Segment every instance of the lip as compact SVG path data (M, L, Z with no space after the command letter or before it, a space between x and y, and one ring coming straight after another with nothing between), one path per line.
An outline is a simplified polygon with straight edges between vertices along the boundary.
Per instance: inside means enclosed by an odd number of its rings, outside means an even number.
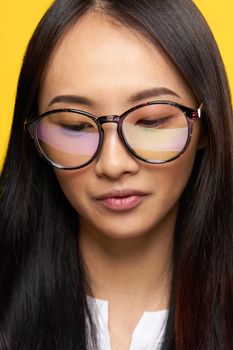
M123 189L119 190L113 190L111 191L98 196L95 199L105 207L116 211L121 211L128 210L134 208L140 204L149 193L144 192L132 189Z

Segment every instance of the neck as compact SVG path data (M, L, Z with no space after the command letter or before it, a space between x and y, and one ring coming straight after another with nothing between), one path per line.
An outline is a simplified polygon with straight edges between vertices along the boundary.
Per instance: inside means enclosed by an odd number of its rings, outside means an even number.
M90 292L95 298L107 300L112 303L118 302L125 303L134 303L141 304L142 308L149 310L159 310L168 308L172 267L173 234L176 220L177 208L174 208L164 222L162 222L153 230L137 237L129 238L121 238L111 237L101 234L81 220L80 235L80 248L87 270L89 282Z

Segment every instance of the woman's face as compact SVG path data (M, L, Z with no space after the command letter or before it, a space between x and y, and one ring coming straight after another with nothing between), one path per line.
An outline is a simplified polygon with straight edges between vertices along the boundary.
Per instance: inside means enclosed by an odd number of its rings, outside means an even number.
M82 17L62 38L50 58L42 80L39 103L40 112L58 108L78 108L89 112L97 116L113 114L119 115L128 109L141 103L153 100L168 100L177 102L193 108L197 108L197 102L190 90L180 75L158 51L132 30L115 23L103 16L89 13ZM55 174L66 197L79 214L82 229L113 237L135 237L153 231L169 222L173 222L177 212L178 202L190 176L196 152L200 145L200 121L195 121L191 142L188 148L180 158L162 165L154 165L146 163L133 157L122 144L116 130L116 123L103 124L104 134L103 146L99 155L90 165L82 169L69 171L55 169ZM80 102L51 102L55 97L61 95L76 95L84 97ZM168 88L171 92L159 92L159 88Z

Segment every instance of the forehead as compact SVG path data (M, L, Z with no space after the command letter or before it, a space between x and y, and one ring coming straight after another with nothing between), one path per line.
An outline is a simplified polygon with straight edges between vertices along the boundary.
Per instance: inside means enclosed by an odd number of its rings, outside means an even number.
M88 13L78 20L78 22L63 35L49 59L41 82L40 101L42 108L56 95L63 94L78 94L90 97L101 102L104 97L112 98L116 101L141 88L149 88L160 86L171 88L184 98L189 99L191 94L186 84L181 76L168 59L157 49L153 46L138 33L133 30L122 25L103 15L98 14Z

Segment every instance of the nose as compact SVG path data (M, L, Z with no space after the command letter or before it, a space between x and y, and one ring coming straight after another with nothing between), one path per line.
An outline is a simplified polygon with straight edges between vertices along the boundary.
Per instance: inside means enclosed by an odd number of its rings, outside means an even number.
M113 179L117 179L124 175L135 174L139 171L139 163L130 153L122 143L117 131L117 125L113 123L107 123L101 126L104 131L104 135L102 147L99 155L96 160L95 167L96 174L99 176L104 176Z

